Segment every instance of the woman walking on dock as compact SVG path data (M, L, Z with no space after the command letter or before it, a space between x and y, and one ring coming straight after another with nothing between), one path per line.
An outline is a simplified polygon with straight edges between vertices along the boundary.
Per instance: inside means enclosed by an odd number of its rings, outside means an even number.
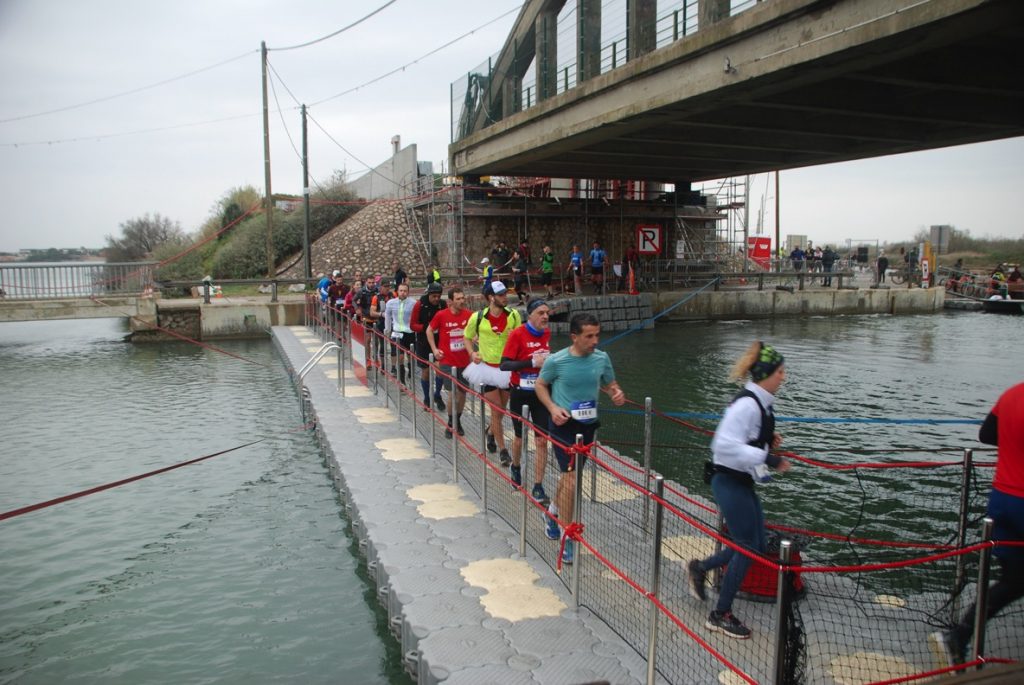
M735 364L730 375L731 380L740 381L749 373L750 379L727 407L712 439L713 467L711 486L733 542L754 553L762 554L766 551L765 521L761 503L754 489L754 483L769 481L768 467L783 473L790 469L790 461L769 452L781 444L782 438L775 430L773 407L776 395L786 376L783 356L770 346L755 341ZM715 609L709 615L705 626L733 638L744 639L750 638L751 630L732 614L732 602L743 581L752 562L751 558L728 546L705 560L691 560L688 567L691 594L703 601L706 597L705 589L707 572L728 564Z

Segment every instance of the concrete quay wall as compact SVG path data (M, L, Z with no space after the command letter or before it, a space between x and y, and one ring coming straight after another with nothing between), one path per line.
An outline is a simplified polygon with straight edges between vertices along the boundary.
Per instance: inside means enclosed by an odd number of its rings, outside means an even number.
M178 339L174 334L200 340L259 338L268 336L273 326L302 324L304 317L304 295L282 295L276 303L270 302L269 298L249 297L215 298L207 305L200 299L154 300L154 311L148 319L129 319L133 342L160 342ZM153 328L153 320L159 328Z
M719 320L752 319L798 316L822 316L868 314L904 314L935 313L943 310L944 288L912 289L903 288L881 289L860 288L839 290L824 289L789 292L784 290L727 290L701 292L658 321ZM654 311L662 311L688 296L686 291L656 293Z

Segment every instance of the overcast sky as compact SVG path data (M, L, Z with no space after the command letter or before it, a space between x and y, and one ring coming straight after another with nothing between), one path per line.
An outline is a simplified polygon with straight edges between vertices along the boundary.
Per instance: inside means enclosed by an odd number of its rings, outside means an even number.
M280 110L271 95L271 131L274 192L301 193L301 164L288 136L300 147L299 102L311 104L309 134L311 175L319 181L344 168L353 179L389 156L392 135L418 145L419 158L445 164L449 139L449 84L500 48L521 3L509 0L478 3L450 0L398 0L359 26L313 46L292 50L275 50L320 38L357 20L388 1L356 2L241 0L0 0L0 182L4 211L0 229L0 251L52 247L100 247L122 222L154 212L179 222L187 232L197 228L228 189L244 185L263 186L259 42L268 44ZM1023 236L1024 139L1018 139L785 172L781 176L782 233L808 234L815 242L842 244L848 239L902 240L930 224L952 224L977 236ZM328 99L408 63L486 23L480 30L397 74L340 97ZM774 183L768 184L764 230L774 233ZM764 177L754 181L750 224L756 228ZM150 88L143 87L219 64L200 73Z

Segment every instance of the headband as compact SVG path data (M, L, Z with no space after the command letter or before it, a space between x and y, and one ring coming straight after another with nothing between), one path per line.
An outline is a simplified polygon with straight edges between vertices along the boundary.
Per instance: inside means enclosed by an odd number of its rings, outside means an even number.
M756 360L750 368L751 377L754 382L758 382L770 376L784 363L784 356L772 347L760 342L761 346Z

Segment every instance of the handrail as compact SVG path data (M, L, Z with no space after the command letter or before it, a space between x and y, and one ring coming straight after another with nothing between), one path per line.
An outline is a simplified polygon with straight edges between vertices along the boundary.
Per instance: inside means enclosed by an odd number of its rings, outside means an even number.
M323 344L308 362L300 369L296 376L296 379L301 381L305 376L322 357L328 352L334 349L341 349L341 346L334 342L328 342Z

